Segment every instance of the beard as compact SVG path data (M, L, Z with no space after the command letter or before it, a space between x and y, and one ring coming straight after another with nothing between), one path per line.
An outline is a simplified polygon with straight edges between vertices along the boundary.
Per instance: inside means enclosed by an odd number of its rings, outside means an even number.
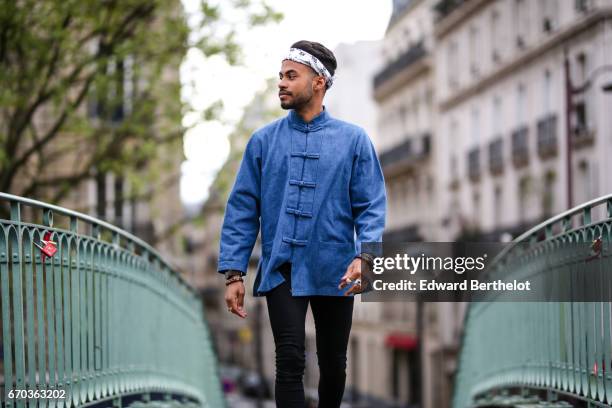
M280 104L282 109L286 110L293 109L299 109L306 105L310 102L312 98L314 93L312 89L308 87L302 92L298 94L291 93L290 97L291 99L287 101L283 101L281 100Z

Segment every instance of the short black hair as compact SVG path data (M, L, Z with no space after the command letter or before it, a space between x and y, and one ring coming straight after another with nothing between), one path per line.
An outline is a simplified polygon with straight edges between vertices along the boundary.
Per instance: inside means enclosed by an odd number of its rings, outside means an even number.
M293 44L290 48L297 48L307 52L315 57L320 60L330 73L333 76L337 67L337 62L333 52L321 44L316 42L302 40Z

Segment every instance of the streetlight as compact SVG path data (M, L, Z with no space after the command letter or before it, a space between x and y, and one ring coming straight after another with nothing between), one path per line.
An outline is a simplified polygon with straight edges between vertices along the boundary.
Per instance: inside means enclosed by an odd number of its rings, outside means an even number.
M570 65L567 47L564 51L565 90L566 96L566 152L567 168L567 197L568 209L572 207L573 187L572 148L572 128L571 117L575 108L573 104L573 95L579 94L585 92L592 84L594 79L600 74L607 71L612 71L612 65L604 65L597 68L590 74L584 83L576 87L572 84L570 72ZM602 86L603 92L612 92L612 81Z

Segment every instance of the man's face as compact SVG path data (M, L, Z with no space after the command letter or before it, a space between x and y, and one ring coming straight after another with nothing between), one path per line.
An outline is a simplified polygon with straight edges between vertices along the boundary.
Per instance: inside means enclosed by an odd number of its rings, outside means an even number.
M306 65L289 60L284 60L279 73L279 82L278 84L281 107L286 110L291 109L298 109L308 104L311 100L314 94L315 78L318 77L312 69Z

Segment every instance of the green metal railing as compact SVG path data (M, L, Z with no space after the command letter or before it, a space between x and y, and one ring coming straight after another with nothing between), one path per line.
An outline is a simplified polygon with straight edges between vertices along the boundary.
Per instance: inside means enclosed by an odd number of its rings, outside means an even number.
M0 201L10 216L0 219L0 286L2 374L0 401L7 407L32 406L33 399L15 398L25 396L21 390L38 391L38 406L184 406L225 407L202 305L196 294L153 248L138 238L103 221L59 207L6 194L0 193ZM48 232L58 248L53 257L44 256L38 245Z
M612 303L605 301L612 299L612 288L608 274L612 273L612 258L610 254L610 241L612 229L612 194L591 201L538 225L513 241L493 262L491 273L493 278L507 280L528 276L543 279L552 285L567 285L571 288L584 288L590 285L601 301L559 302L493 302L493 298L470 304L466 317L453 403L455 408L482 406L514 406L542 401L543 406L565 406L563 402L549 402L558 399L576 401L585 406L609 406L612 402L612 352L611 329ZM567 250L574 245L589 248L597 242L600 246L595 255L586 258L583 250L577 251Z

